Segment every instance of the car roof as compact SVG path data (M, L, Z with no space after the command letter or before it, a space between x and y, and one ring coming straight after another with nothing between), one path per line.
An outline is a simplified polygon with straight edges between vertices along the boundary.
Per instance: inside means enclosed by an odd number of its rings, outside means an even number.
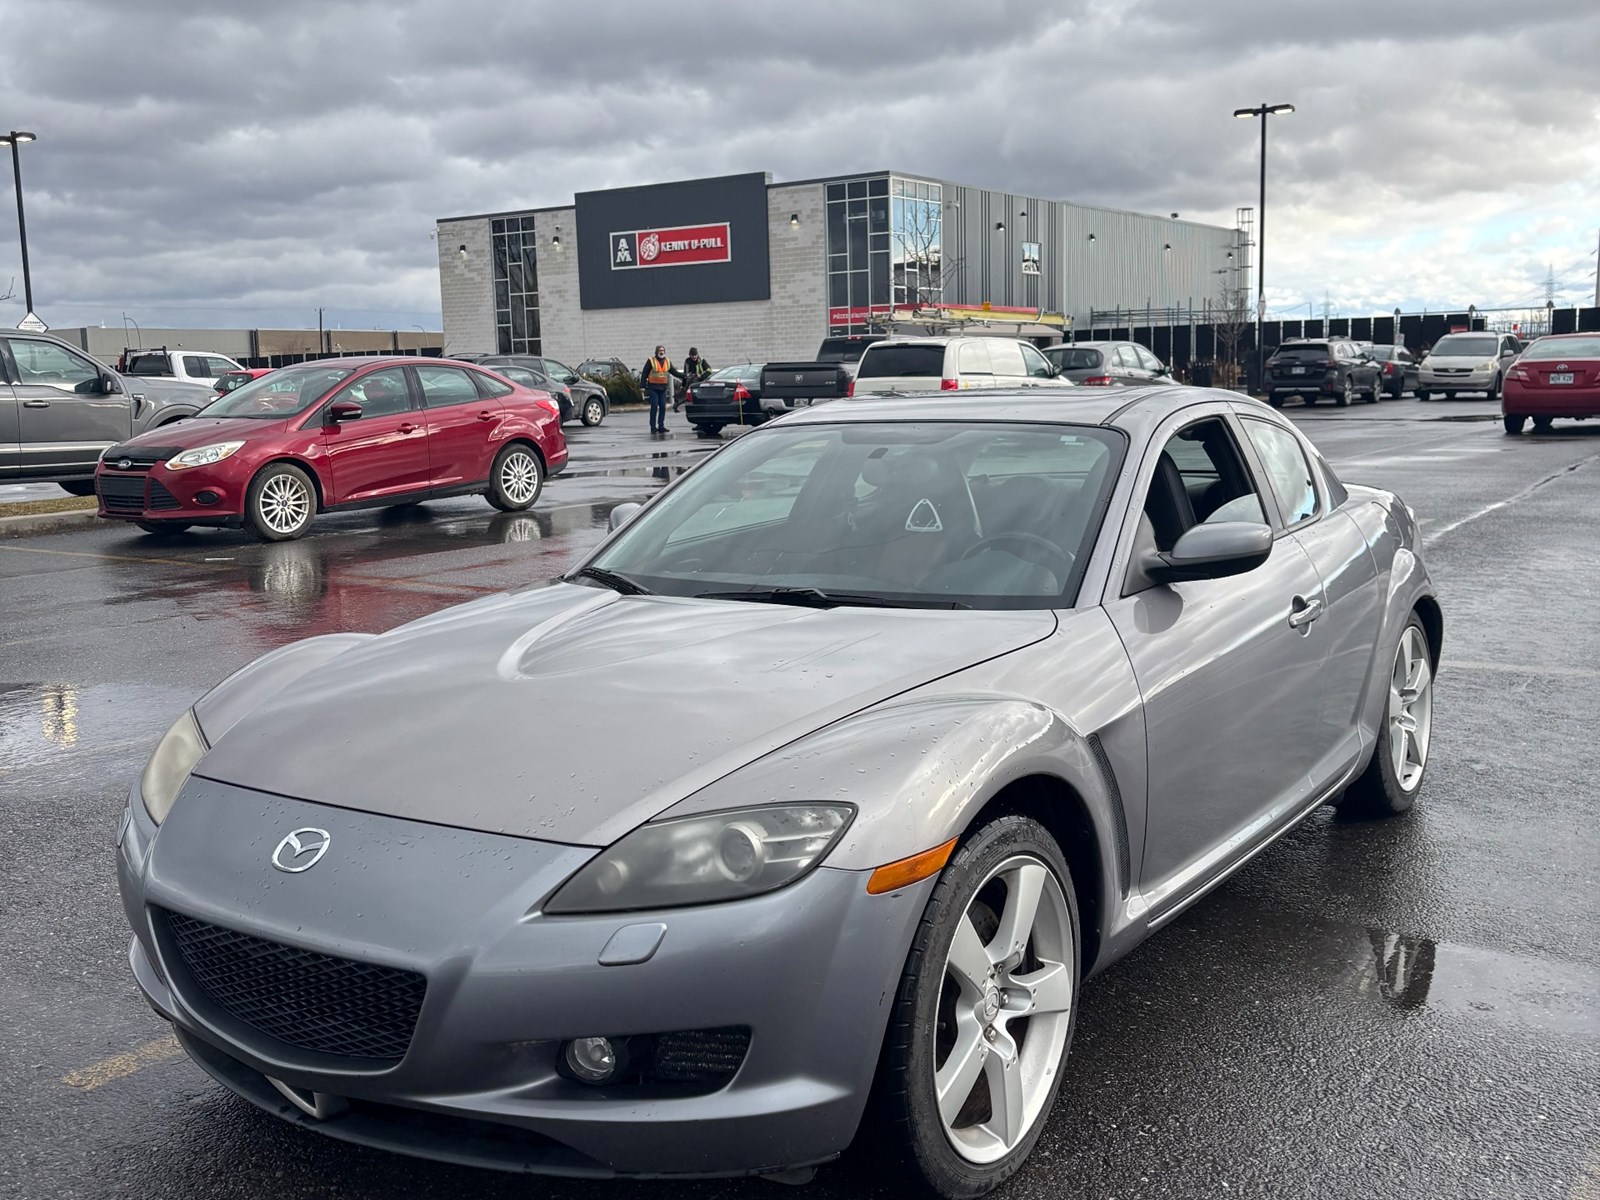
M1158 420L1168 412L1201 403L1247 399L1236 391L1168 385L1072 389L1005 388L890 396L870 395L837 400L824 405L795 410L782 418L781 425L884 421L985 421L1083 425L1122 425L1121 417L1137 415L1140 421Z
M1047 350L1081 348L1099 348L1127 344L1137 344L1122 340L1082 340L1071 343L1062 342L1044 348Z

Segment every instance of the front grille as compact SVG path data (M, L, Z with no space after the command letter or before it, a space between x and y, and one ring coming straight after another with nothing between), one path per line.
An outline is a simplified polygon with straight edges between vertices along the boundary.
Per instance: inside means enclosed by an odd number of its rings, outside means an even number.
M151 511L168 511L180 508L181 504L177 497L173 494L158 480L150 480L148 506Z
M303 1050L354 1058L396 1060L403 1057L410 1043L425 994L427 980L419 973L331 956L282 944L168 911L164 922L183 967L202 996L225 1014L277 1040Z
M144 512L144 500L147 477L143 474L118 476L101 473L97 479L97 486L102 504L108 513L138 514Z
M682 1031L659 1035L656 1041L650 1074L655 1080L719 1087L730 1081L744 1061L750 1043L750 1030L746 1027L728 1027L714 1029Z

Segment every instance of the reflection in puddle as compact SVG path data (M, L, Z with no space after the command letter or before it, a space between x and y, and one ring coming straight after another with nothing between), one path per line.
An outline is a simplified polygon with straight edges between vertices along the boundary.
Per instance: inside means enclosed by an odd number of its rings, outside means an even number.
M0 683L0 775L47 763L57 764L68 757L124 745L144 746L155 741L161 731L193 696L165 687L108 684L79 686L60 681Z
M1385 1002L1399 1009L1417 1009L1426 1002L1436 962L1436 945L1432 940L1369 929L1368 937L1374 956L1375 982L1380 995Z

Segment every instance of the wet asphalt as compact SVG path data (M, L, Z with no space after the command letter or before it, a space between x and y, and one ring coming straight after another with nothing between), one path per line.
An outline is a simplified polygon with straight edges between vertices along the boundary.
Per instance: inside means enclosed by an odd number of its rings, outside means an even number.
M1348 409L1290 410L1347 480L1395 488L1417 509L1447 622L1428 781L1416 811L1401 820L1369 824L1322 811L1085 989L1063 1094L1032 1159L1004 1197L1517 1197L1600 1198L1600 844L1600 425L1507 439L1484 401L1422 405L1411 399ZM643 497L712 448L679 425L666 439L650 439L641 413L570 431L573 466L528 514L501 516L474 499L320 519L307 540L269 547L217 530L158 543L122 526L0 542L0 1197L234 1198L781 1197L773 1182L574 1183L443 1166L344 1145L286 1126L226 1093L178 1054L132 984L110 856L125 792L162 729L206 686L269 649L314 632L382 630L454 602L555 575L600 537L611 504ZM801 1194L822 1198L904 1194L856 1161L824 1169Z

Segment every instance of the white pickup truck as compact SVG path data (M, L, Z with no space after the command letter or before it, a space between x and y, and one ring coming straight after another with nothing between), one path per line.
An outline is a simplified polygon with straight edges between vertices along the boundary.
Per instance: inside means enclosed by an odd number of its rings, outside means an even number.
M225 374L243 369L241 365L228 357L214 352L182 349L172 350L162 347L149 349L125 349L118 360L117 369L124 374L137 377L161 377L213 386L215 380Z

